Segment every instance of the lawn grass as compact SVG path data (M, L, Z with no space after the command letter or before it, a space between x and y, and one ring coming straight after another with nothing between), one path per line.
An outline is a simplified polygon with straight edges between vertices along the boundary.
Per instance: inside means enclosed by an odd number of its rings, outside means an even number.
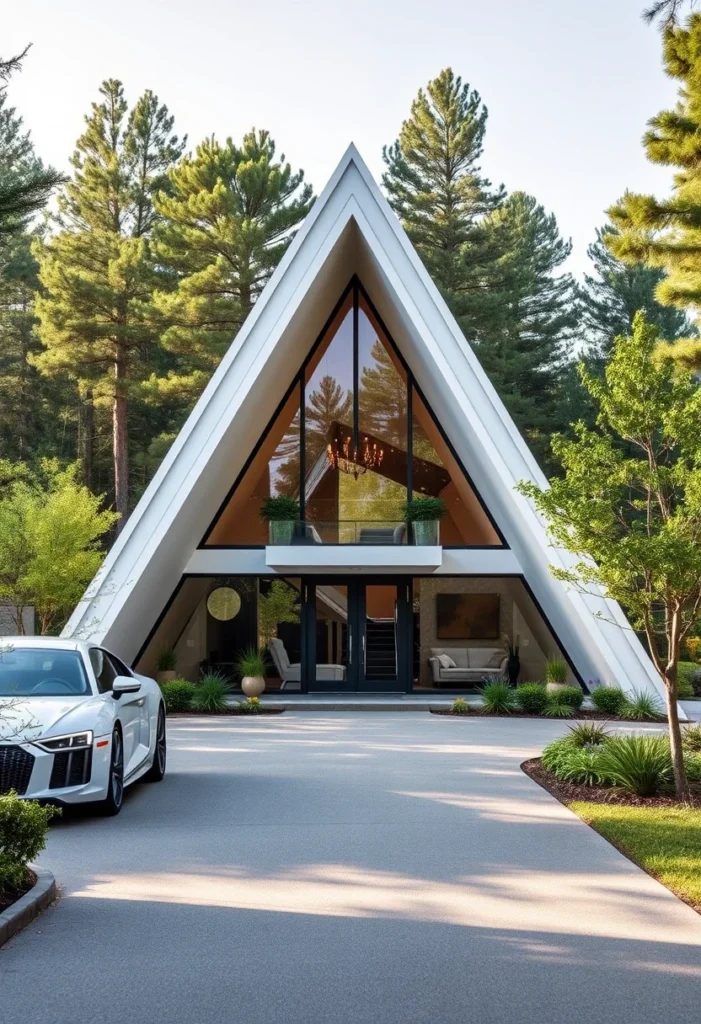
M570 808L604 837L640 866L701 913L701 809L691 808L628 806L575 801L569 804Z

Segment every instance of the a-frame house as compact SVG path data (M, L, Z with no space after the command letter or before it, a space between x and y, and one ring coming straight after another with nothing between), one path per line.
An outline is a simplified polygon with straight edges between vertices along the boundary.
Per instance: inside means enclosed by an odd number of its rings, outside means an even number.
M243 649L265 646L269 657L268 688L303 691L459 691L503 670L504 636L521 638L521 679L542 679L546 658L565 657L573 680L663 691L650 660L616 603L575 593L553 577L549 567L567 565L569 556L549 545L543 521L514 486L523 478L545 483L543 475L355 147L350 146L179 435L64 631L105 645L146 673L154 672L163 649L175 648L179 674L196 679L203 668L216 667L235 679L234 664ZM402 503L412 495L441 497L447 507L438 539L402 525ZM294 524L270 528L259 515L264 499L284 495L298 503Z

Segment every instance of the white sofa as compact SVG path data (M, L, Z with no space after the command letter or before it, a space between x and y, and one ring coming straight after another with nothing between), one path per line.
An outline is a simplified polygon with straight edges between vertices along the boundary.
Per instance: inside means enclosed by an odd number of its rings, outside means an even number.
M478 682L486 679L503 677L506 673L508 658L507 652L501 648L485 647L473 648L431 648L431 657L429 658L434 684L439 687L468 682ZM443 667L438 658L442 655L446 655L455 662L455 667Z
M288 682L301 682L301 665L297 663L291 663L283 642L278 638L273 638L269 645L269 650L277 672L281 679L281 689L285 689ZM345 677L345 667L341 665L323 664L316 664L316 676L317 680L343 681Z

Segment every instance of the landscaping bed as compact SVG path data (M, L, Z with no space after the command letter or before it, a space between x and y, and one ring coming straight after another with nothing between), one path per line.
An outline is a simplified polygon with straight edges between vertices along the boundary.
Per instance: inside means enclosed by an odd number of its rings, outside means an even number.
M538 719L551 721L558 720L570 721L574 719L580 720L584 719L598 721L612 721L630 724L631 719L620 717L614 717L592 709L581 709L575 712L570 716L559 716L555 718L546 714L536 714L515 709L508 711L489 711L480 706L469 706L469 711L455 711L451 708L437 709L431 709L431 714L455 717L490 717L532 719ZM665 721L664 716L657 716L653 719L646 720L661 723Z
M567 807L578 800L593 804L602 804L631 807L656 807L677 808L681 805L672 794L660 794L644 797L617 787L591 786L566 781L558 780L555 775L544 767L541 757L525 761L521 766L523 771ZM692 784L697 802L701 805L701 786Z
M261 707L256 711L241 711L232 707L228 709L212 711L181 711L168 713L168 718L215 717L252 717L270 715L276 715L284 713L285 708L277 708Z
M432 713L457 716L484 716L565 719L579 718L603 721L611 720L665 722L664 708L656 695L639 690L627 695L619 687L607 686L594 687L591 694L592 709L583 709L585 696L581 687L562 684L554 686L536 682L523 683L514 688L505 680L487 681L481 691L481 706L472 706L462 697L456 698L449 709L436 709Z
M24 881L18 886L10 885L4 886L0 885L0 914L4 911L28 892L35 885L36 877L32 871L27 869Z

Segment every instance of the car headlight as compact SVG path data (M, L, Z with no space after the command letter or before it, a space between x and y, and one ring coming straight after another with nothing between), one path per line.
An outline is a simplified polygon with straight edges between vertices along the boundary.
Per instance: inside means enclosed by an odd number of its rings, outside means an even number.
M87 730L82 732L44 739L33 740L33 743L48 752L53 752L67 750L83 749L92 746L93 738L93 734L91 730Z

